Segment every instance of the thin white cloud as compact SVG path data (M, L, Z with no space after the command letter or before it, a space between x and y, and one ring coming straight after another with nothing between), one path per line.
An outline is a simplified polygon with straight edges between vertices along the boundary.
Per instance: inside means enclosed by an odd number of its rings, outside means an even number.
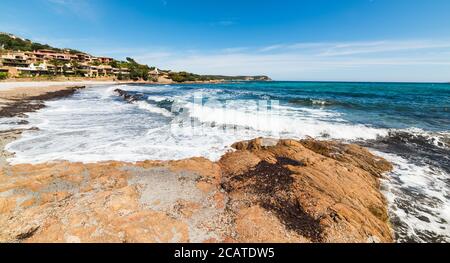
M320 42L285 44L281 44L266 46L259 49L260 52L295 52L292 50L297 50L297 52L308 52L320 56L342 56L373 53L405 51L410 51L414 50L427 49L450 48L450 41L411 40L395 41L384 40L384 41L349 42Z
M77 16L81 17L85 19L94 20L98 15L98 10L94 10L92 6L92 2L87 0L42 0L47 3L54 12L64 15L68 13L71 13Z
M446 48L450 48L450 42L423 41L379 41L375 42L369 42L347 43L339 44L329 47L326 51L321 53L320 55L325 56L342 56L360 54L378 53L387 52L410 51L414 50L431 49Z
M54 4L65 5L71 2L70 0L46 0L49 2Z
M230 20L221 20L210 23L211 26L220 26L225 27L232 26L238 23L233 19L228 19Z
M131 57L135 58L138 61L148 62L149 61L158 61L163 59L170 58L173 54L169 52L159 51L155 51L157 52L148 52L134 56Z
M248 50L248 47L233 47L229 48L225 48L221 50L222 52L227 53L238 53Z
M271 51L278 50L287 46L282 44L278 44L276 45L272 45L264 47L259 49L260 52L266 52Z
M226 20L228 21L220 21L216 24L223 26L230 26L235 24L235 22L233 21Z
M140 50L132 49L127 53L121 55L134 57L140 62L165 69L184 70L201 74L256 75L265 74L275 79L298 80L350 80L383 81L450 81L450 41L426 40L406 40L402 41L382 40L383 41L351 42L329 42L281 44L259 47L233 47L211 51L174 50L150 48Z

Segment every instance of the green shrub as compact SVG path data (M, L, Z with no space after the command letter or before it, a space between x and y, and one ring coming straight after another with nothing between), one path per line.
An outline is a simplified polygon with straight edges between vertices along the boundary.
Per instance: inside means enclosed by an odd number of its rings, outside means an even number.
M169 74L169 78L176 82L196 81L202 80L202 77L199 75L182 71L183 72L170 72Z
M8 78L9 76L7 72L0 72L0 80L4 80Z

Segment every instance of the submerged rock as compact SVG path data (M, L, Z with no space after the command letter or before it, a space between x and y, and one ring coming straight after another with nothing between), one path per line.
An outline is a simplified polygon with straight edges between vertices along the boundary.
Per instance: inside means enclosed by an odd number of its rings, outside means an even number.
M0 170L0 241L5 242L392 242L392 237L387 220L386 203L379 190L379 176L392 168L388 162L371 154L362 147L329 141L301 140L303 141L259 139L237 143L232 146L238 150L225 154L217 164L201 157L169 162L149 161L135 163L111 162L89 164L62 162L33 165L3 165Z
M121 89L115 89L114 92L115 92L126 101L129 103L132 103L138 101L142 99L142 95L136 94L129 94L129 92Z

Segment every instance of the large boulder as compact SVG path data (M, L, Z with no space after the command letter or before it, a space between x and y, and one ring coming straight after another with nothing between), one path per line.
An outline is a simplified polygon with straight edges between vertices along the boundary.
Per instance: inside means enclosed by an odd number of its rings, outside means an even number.
M362 147L330 141L318 141L311 139L298 141L292 140L280 140L274 146L267 145L267 139L257 139L233 144L237 151L226 154L219 162L223 172L222 176L223 186L229 197L228 207L235 215L237 235L236 240L248 242L387 242L394 241L389 226L385 199L379 189L380 185L379 178L382 174L392 169L391 163L374 155Z

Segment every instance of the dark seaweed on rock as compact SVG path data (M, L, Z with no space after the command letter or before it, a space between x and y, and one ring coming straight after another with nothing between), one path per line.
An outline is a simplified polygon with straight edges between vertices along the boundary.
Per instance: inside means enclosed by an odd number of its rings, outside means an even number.
M379 190L379 179L383 173L392 170L392 165L382 158L373 155L365 149L357 145L340 143L333 141L318 141L311 139L297 141L293 140L276 140L263 138L235 143L232 147L237 151L228 153L219 160L222 171L222 186L230 198L227 207L236 214L236 220L240 230L240 238L253 241L278 240L271 235L286 235L290 241L300 237L312 242L373 242L392 242L392 236L389 229L386 202ZM263 229L259 232L254 224Z
M304 166L304 164L295 160L289 158L279 157L274 165L266 161L262 161L253 168L242 174L233 177L227 182L222 185L227 192L231 192L235 186L235 183L239 182L239 185L244 185L244 189L241 188L240 190L252 192L258 197L256 202L265 209L274 213L287 228L296 232L303 236L310 238L313 242L321 242L321 237L322 229L318 220L306 213L301 205L293 195L291 190L294 180L291 176L291 171L283 166L285 165Z

